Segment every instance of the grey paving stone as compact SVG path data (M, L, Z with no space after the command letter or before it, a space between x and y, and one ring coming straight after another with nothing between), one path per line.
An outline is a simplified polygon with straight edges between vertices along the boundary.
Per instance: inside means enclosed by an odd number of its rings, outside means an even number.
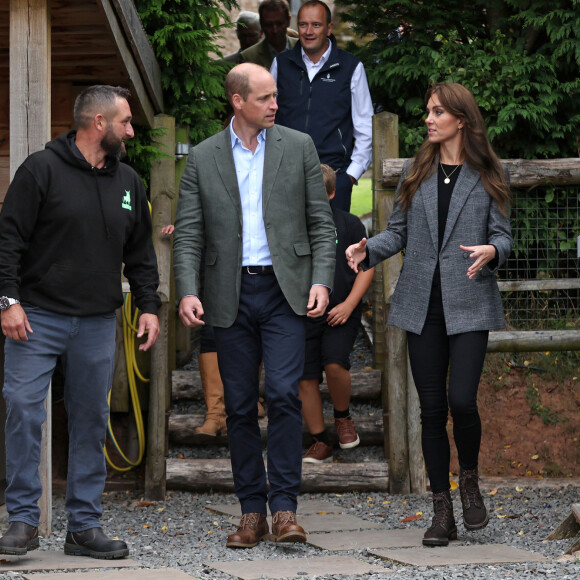
M380 573L387 574L392 572L384 568L353 558L341 556L331 556L327 557L317 557L297 559L274 559L257 561L215 562L208 562L207 565L243 580L259 580L263 578L274 579L293 578L299 575L307 576L320 574L365 575L371 573Z
M181 571L165 568L163 569L118 570L83 572L80 574L74 574L75 579L80 576L80 580L187 580L193 577ZM73 575L70 573L44 574L39 574L23 575L28 580L73 580Z
M28 553L26 556L16 556L2 555L2 561L0 564L0 573L4 573L8 571L25 571L30 572L34 571L57 570L82 569L118 568L141 567L140 563L131 559L102 560L81 556L68 556L62 551L36 550Z
M315 515L307 515L299 517L298 522L308 533L316 532L324 532L347 531L382 528L380 524L350 515L342 514L317 514Z
M312 545L323 549L335 551L358 550L369 548L392 548L421 547L424 530L414 529L401 529L399 530L370 530L350 532L317 533L309 534L307 538L308 543Z
M321 500L310 500L300 501L299 499L297 513L298 515L303 514L332 513L341 513L342 508L330 502ZM218 513L232 516L241 517L241 510L239 502L235 503L230 503L210 504L206 506L208 510Z
M471 564L489 564L531 562L544 562L549 560L544 556L502 544L492 545L487 543L486 545L454 546L428 548L384 549L373 549L369 553L381 558L415 566L439 566Z

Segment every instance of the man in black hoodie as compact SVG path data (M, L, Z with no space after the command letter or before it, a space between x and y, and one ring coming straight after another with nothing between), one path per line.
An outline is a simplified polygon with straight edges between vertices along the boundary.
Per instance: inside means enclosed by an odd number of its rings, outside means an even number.
M159 334L157 312L160 302L156 290L159 282L156 258L152 243L152 229L145 189L138 175L120 160L125 151L124 142L134 136L126 88L99 85L87 88L75 101L74 116L77 128L49 142L44 150L30 155L18 169L9 188L0 217L0 315L2 331L6 337L4 396L7 408L6 435L6 460L7 478L6 503L10 525L0 542L0 554L22 555L38 547L39 499L42 490L39 474L41 427L45 419L44 402L57 358L62 358L65 374L65 399L70 437L66 505L69 514L64 553L107 559L125 557L128 553L126 542L109 539L100 528L101 499L106 477L104 447L108 418L108 394L111 387L114 366L116 310L123 302L121 274L122 266L141 314L137 337L147 336L139 350L149 350Z

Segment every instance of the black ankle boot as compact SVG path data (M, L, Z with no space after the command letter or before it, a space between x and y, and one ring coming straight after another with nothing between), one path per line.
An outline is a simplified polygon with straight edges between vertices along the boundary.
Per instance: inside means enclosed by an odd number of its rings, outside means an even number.
M10 523L6 533L0 539L0 554L17 555L24 555L29 551L39 548L38 528L22 522L15 521Z
M116 559L126 557L129 553L126 542L119 540L110 540L99 527L78 532L67 532L64 549L65 554L76 556L87 556L99 559Z
M476 530L484 528L488 523L489 517L479 489L478 469L460 469L459 487L463 511L463 517L465 528L469 530Z
M448 489L447 491L434 493L433 496L434 516L430 527L425 533L423 539L423 545L430 546L447 546L450 540L457 539L457 530L453 513L453 507L450 493Z

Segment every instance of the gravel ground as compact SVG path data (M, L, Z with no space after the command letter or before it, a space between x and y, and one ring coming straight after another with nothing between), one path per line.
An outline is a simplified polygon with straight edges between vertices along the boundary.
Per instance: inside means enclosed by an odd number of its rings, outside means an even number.
M181 570L195 578L225 580L233 578L208 567L207 562L314 557L329 554L308 545L279 545L265 541L252 550L230 550L225 547L226 536L237 528L237 519L210 513L206 508L207 504L237 501L232 494L199 494L171 491L164 502L146 503L138 493L107 493L103 498L104 515L102 521L104 530L127 541L131 551L130 556L148 568L168 567ZM580 559L557 561L573 540L542 541L570 512L571 504L579 502L580 488L570 486L557 489L540 489L528 487L519 479L508 487L498 488L495 494L484 493L491 516L489 525L483 531L470 533L459 524L459 540L474 545L486 543L505 544L544 555L552 561L545 563L455 566L419 568L390 563L371 556L367 550L339 553L387 568L390 574L369 574L364 577L372 580L413 579L500 579L539 578L580 579ZM430 495L389 496L385 494L352 492L340 494L303 494L300 499L325 500L342 507L344 513L373 521L388 529L426 528L432 514ZM53 535L48 539L41 539L41 550L61 550L66 532L64 498L54 498ZM360 446L348 451L336 450L335 459L346 461L381 461L384 457L382 448ZM174 448L170 452L171 457L180 453L188 457L228 457L227 447L207 446ZM372 353L362 331L357 340L351 360L353 370L372 365ZM361 576L327 575L300 575L295 578L310 580L354 580ZM192 403L176 405L174 413L204 413L203 403ZM351 407L354 415L380 413L378 405L356 403ZM0 580L24 580L24 576L14 572L0 573ZM422 519L406 522L400 520L423 512ZM195 369L197 363L195 355L185 368ZM454 492L456 511L459 504L458 493ZM330 417L332 408L328 402L325 411Z
M312 557L326 554L308 545L279 545L265 541L252 550L232 550L225 548L226 535L236 528L237 520L211 513L204 507L211 503L236 500L230 495L169 492L165 502L145 503L137 494L115 492L104 496L103 528L110 534L117 534L129 543L132 558L149 568L169 567L181 570L196 578L225 580L231 577L208 567L206 562ZM569 547L572 540L542 542L543 538L569 513L572 503L578 502L579 488L547 489L516 488L515 482L513 487L499 489L495 495L486 494L486 502L492 513L490 523L486 529L477 533L468 533L459 525L460 539L468 544L492 543L508 545L542 554L552 560L546 563L462 566L438 568L419 568L394 564L374 558L365 550L341 553L388 569L392 574L369 574L364 577L374 580L411 579L425 578L434 579L498 579L551 577L561 579L576 579L580 577L580 560L565 562L555 560ZM381 494L304 494L303 499L324 499L342 507L345 514L355 515L378 523L386 529L424 528L431 512L429 495L390 496ZM63 498L57 497L54 503L54 534L47 540L41 538L41 549L62 550L66 527ZM353 580L360 577L337 575L301 576L296 578L312 580L332 579ZM400 523L402 519L418 512L426 514L422 520ZM2 580L23 580L24 576L17 573L0 574Z

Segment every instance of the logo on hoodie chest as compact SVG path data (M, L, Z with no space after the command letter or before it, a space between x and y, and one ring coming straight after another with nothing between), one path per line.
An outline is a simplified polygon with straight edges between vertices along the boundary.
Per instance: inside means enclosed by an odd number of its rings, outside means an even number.
M132 210L131 201L131 194L130 190L125 190L125 195L122 199L122 208L130 211Z

